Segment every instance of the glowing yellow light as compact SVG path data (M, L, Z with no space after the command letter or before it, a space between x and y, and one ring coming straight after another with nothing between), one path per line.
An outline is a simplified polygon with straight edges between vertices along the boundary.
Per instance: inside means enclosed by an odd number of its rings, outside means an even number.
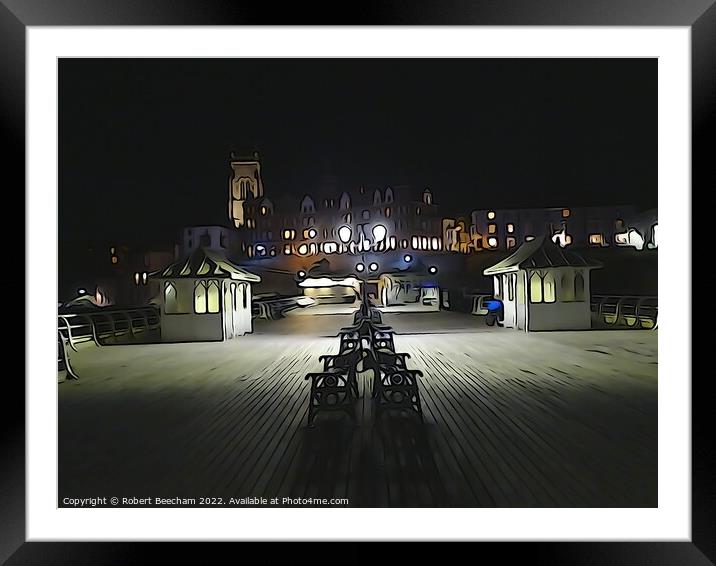
M496 229L497 229L496 225L493 223L492 223L488 225L488 232L489 234L493 234L496 233Z
M488 211L487 214L487 218L491 220L495 218L496 214L494 211Z
M267 211L267 208L265 206L261 206L260 211L262 215L266 215Z
M510 223L508 223L506 228L508 233L513 233L514 231L514 224Z
M496 237L489 237L488 240L488 245L491 247L497 247L498 243L498 241Z
M112 256L111 259L112 264L117 264L118 262L118 257L116 256Z
M291 255L292 251L291 250L291 246L288 244L287 243L284 247L284 254L287 255Z
M570 216L571 212L570 209L566 208L562 210L562 217L566 218Z
M307 244L304 243L299 246L297 252L298 250L298 253L303 255L308 253L308 248Z

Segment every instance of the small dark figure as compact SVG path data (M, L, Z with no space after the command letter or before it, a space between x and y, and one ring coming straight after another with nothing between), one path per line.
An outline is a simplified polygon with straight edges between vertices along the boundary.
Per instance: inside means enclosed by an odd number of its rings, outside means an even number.
M503 302L497 299L492 299L487 301L486 305L488 312L486 316L486 324L489 326L493 326L496 324L499 326L503 326L504 316L504 307Z

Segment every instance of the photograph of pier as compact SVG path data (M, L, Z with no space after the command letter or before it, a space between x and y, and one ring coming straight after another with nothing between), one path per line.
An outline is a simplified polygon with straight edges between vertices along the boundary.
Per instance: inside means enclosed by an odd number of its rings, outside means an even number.
M658 340L657 62L650 59L85 59L59 59L58 506L141 507L179 506L414 507L657 507Z

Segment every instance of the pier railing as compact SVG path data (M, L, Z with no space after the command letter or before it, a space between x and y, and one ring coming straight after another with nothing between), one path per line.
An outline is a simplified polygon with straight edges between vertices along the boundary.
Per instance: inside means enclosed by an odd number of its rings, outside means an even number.
M598 325L608 327L612 326L632 328L655 329L658 323L658 298L654 296L608 296L596 295L591 298L591 309L593 322Z
M99 346L114 341L150 340L159 337L160 331L160 319L158 310L154 307L139 307L126 309L105 309L95 312L83 312L58 314L58 330L69 346L75 350L78 343L92 341Z

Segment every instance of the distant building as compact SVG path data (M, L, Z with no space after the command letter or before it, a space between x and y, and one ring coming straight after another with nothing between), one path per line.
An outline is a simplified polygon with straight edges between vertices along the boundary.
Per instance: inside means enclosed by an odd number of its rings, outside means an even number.
M229 216L234 226L238 228L246 225L245 208L246 203L251 200L257 200L263 197L263 185L261 175L261 166L258 152L253 152L252 156L243 156L235 153L231 153L230 165L232 172L230 179L229 194Z
M238 247L239 239L236 230L222 226L191 226L183 229L179 255L186 255L199 248L204 248L225 254L230 253Z
M562 247L573 245L580 247L605 247L616 244L615 236L624 230L628 218L635 216L635 206L604 206L602 207L567 207L520 209L480 209L472 212L470 229L473 237L477 239L479 249L494 250L509 250L540 236L547 236Z
M339 190L334 181L324 183L298 197L273 199L264 194L258 157L239 159L234 154L231 161L230 204L232 223L239 229L240 251L245 258L255 260L263 259L280 269L295 270L304 269L314 262L326 259L340 269L353 269L356 261L354 256L362 254L387 254L396 258L408 251L439 253L443 250L442 221L434 195L429 188L415 189L407 186L361 187L354 190Z
M554 243L545 234L521 245L512 255L484 270L484 274L494 278L494 297L501 300L504 306L504 323L506 327L530 331L545 330L570 330L591 328L590 293L590 270L601 266L589 262L581 256Z

